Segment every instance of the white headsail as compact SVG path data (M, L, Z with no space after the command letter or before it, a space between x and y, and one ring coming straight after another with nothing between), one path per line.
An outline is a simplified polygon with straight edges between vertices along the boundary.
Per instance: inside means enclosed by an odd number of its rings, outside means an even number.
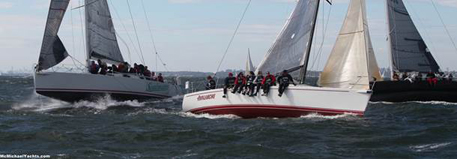
M415 71L420 72L427 72L431 71L435 72L439 72L440 67L435 60L413 22L402 0L386 0L388 9L389 33L389 38L391 49L390 49L392 61L392 66L394 71L407 72Z
M247 75L250 73L248 72L255 71L255 69L252 62L250 54L250 52L248 49L248 54L246 64L245 74Z
M258 67L257 71L276 73L303 65L307 59L305 59L308 48L312 46L310 43L312 36L312 32L314 31L315 17L317 16L317 12L319 0L299 0L295 9L288 20L284 27L282 31L277 38L275 42L267 54Z
M116 32L114 26L107 1L108 0L85 0L86 20L86 31L88 58L91 59L100 59L107 60L113 62L124 62L124 60L117 42Z
M375 57L371 41L367 22L365 0L351 0L347 15L341 30L331 54L323 71L319 80L319 85L325 87L361 89L369 89L369 82L374 78L381 80L381 76Z
M57 35L70 0L51 0L51 3L48 15L43 41L40 53L39 62L38 61L37 71L48 69L58 64L64 60L68 55L68 54L61 40Z

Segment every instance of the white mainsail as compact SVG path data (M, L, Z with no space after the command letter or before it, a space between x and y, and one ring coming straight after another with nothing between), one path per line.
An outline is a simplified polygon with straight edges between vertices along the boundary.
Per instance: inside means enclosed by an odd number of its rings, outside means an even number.
M381 81L381 76L375 57L371 41L367 22L365 0L351 0L347 15L342 28L329 58L319 80L319 85L325 87L341 88L360 89L369 89L369 82L374 78Z
M312 32L314 31L315 17L317 16L317 12L319 0L299 0L295 9L288 20L284 27L282 31L277 38L275 42L265 57L259 65L256 71L269 72L273 74L281 72L283 70L288 70L299 66L304 65L307 59L305 59L308 49L311 45Z
M392 66L394 71L407 72L417 71L418 72L427 72L431 71L435 72L439 72L440 68L431 53L413 22L402 0L387 0L388 13L389 29L389 33L390 49L392 61Z
M250 54L250 51L248 51L248 54L246 64L245 75L247 75L250 73L248 72L255 71L255 69L252 62Z
M45 70L50 68L58 64L64 60L68 55L68 54L61 40L57 35L70 0L52 0L51 2L47 20L46 27L43 40L38 64L37 71Z
M111 62L124 62L124 60L117 42L116 32L114 26L107 1L108 0L85 0L86 22L86 33L87 43L88 59L98 59L107 60Z

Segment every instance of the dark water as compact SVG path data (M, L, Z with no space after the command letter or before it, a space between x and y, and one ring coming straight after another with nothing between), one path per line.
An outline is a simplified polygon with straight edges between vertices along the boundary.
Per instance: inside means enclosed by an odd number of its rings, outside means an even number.
M420 103L416 102L395 104L383 103L371 103L364 117L346 115L327 117L311 115L293 119L255 119L245 120L230 116L194 115L180 112L181 108L180 97L157 102L140 103L136 102L115 102L109 99L102 99L98 102L83 102L72 105L37 96L33 92L33 82L31 78L0 77L0 154L27 154L50 155L54 158L455 158L457 154L457 104L437 102Z

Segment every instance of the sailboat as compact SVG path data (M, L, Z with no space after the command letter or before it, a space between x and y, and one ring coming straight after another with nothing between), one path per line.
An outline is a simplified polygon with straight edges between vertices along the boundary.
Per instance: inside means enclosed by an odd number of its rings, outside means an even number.
M49 97L68 102L75 102L83 100L95 100L101 96L109 95L116 100L140 100L163 99L182 94L183 90L181 86L149 80L149 78L141 75L121 73L110 73L106 75L83 73L57 72L50 71L49 69L57 65L69 56L65 47L58 35L59 29L69 4L71 0L51 0L43 41L38 63L34 76L35 89L37 93ZM87 53L87 67L89 67L91 60L99 60L111 64L117 64L125 62L122 55L117 41L116 34L109 8L107 0L85 0L86 47Z
M248 50L248 56L247 54L246 64L245 75L248 75L251 71L255 71L254 65L253 65L250 54L250 50Z
M390 48L391 70L391 74L395 73L424 74L430 73L438 74L441 72L439 64L436 61L414 23L402 0L386 0L387 6L387 14L389 33L388 31L389 40L388 44ZM457 82L447 81L439 81L435 86L431 86L428 82L423 79L412 82L408 81L389 81L375 82L373 90L373 95L371 101L403 102L412 101L438 101L457 102Z
M228 98L223 98L223 89L204 91L186 94L183 100L183 111L199 114L205 113L216 115L223 115L228 114L235 115L245 118L270 117L282 118L287 117L298 117L312 113L316 113L324 115L334 115L348 113L363 116L371 95L368 72L374 73L374 71L368 61L374 57L370 51L371 47L366 18L365 0L351 0L345 22L338 39L330 59L335 65L329 64L327 68L342 66L345 70L337 69L331 73L327 69L321 79L325 87L316 87L304 85L312 42L315 30L320 0L299 0L289 19L269 51L258 67L256 72L270 72L274 75L288 69L295 78L300 78L300 84L296 86L290 85L282 97L278 97L278 86L271 87L270 93L266 96L251 97L238 94L228 93ZM353 71L346 75L347 70ZM337 85L331 83L342 83Z

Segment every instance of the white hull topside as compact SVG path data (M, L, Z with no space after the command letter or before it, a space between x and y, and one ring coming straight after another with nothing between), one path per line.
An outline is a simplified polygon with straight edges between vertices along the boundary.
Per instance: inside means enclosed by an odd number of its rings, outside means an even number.
M136 76L128 77L124 77L123 74L105 75L94 74L74 73L44 72L35 73L34 79L36 92L43 95L53 98L69 102L76 102L80 100L92 100L93 97L108 94L117 100L138 100L161 99L167 98L178 95L182 95L184 91L180 86L143 79Z
M228 90L228 98L223 98L223 89L210 90L188 94L184 96L183 107L183 111L199 114L206 113L216 115L223 115L230 114L239 116L245 118L268 117L299 117L306 114L315 113L326 115L332 115L350 113L362 116L367 106L371 95L371 91L363 90L356 90L333 88L326 88L299 85L301 86L290 86L285 92L282 97L278 97L278 86L272 86L268 96L260 96L251 97L240 94L233 94Z

